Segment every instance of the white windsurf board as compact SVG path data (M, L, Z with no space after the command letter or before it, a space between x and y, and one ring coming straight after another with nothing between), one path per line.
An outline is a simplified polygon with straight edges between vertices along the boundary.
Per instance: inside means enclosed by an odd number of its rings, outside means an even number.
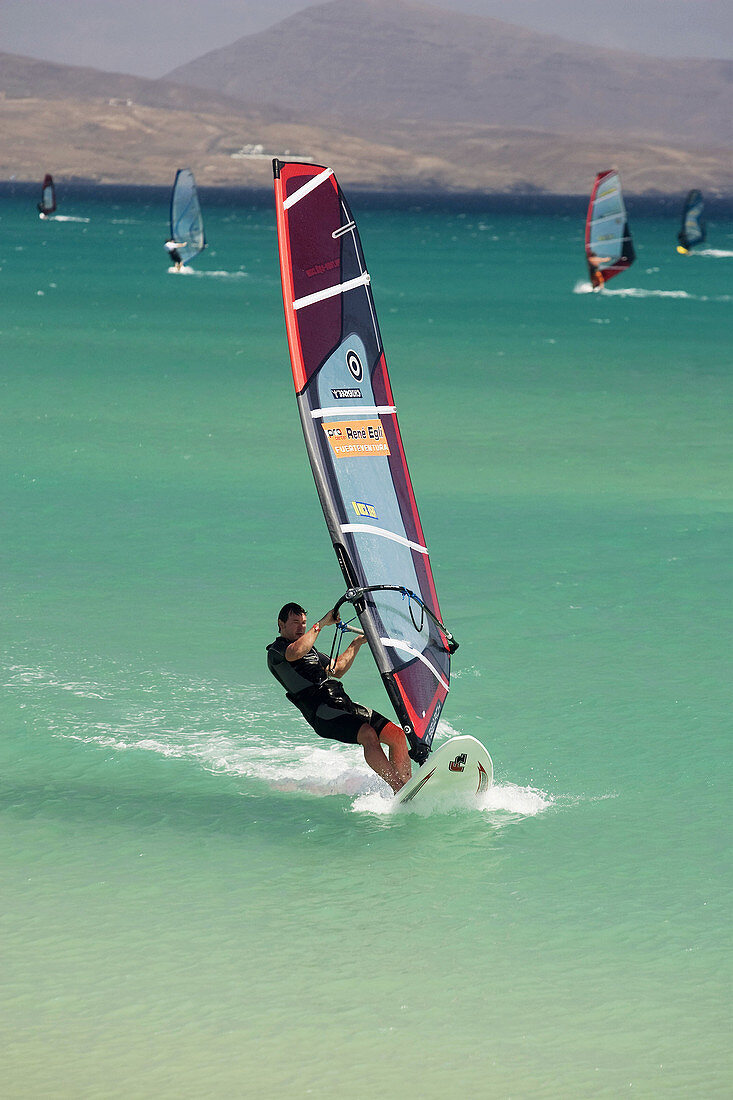
M427 760L395 796L395 803L402 805L416 801L424 808L434 802L470 799L487 791L493 782L493 764L490 756L483 744L469 734L450 739L432 752Z

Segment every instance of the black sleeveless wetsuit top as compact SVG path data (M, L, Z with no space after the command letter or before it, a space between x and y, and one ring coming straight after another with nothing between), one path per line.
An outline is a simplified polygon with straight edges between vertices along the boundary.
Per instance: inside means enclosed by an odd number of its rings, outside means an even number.
M268 668L285 689L287 697L304 713L315 712L323 694L320 689L329 679L328 672L329 658L313 648L301 658L293 662L289 662L284 654L290 643L279 635L267 648L267 658Z
M347 744L356 744L362 725L367 722L380 734L389 720L379 713L351 700L339 680L328 675L329 658L313 648L301 658L293 662L286 660L285 651L290 643L280 635L267 649L268 668L286 690L286 696L296 707L311 726L320 736L341 741Z

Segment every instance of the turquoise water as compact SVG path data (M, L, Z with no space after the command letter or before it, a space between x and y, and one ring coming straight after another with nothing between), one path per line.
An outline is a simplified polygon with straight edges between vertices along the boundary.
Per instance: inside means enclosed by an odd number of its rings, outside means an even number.
M286 350L272 209L255 203L203 204L210 247L186 276L167 273L165 196L120 194L110 206L97 193L61 205L65 221L39 222L30 197L4 197L0 211L3 692L0 707L4 1094L13 1098L324 1098L723 1097L731 1094L729 924L730 534L730 328L733 303L733 221L719 214L702 255L675 254L676 214L630 209L639 260L602 295L586 293L581 209L566 214L356 206L407 449L445 619L461 643L438 741L455 731L480 737L494 758L496 784L479 809L396 814L357 750L318 741L284 699L263 665L278 606L293 598L320 615L343 590L305 459ZM383 691L366 653L347 677L355 698L384 707Z

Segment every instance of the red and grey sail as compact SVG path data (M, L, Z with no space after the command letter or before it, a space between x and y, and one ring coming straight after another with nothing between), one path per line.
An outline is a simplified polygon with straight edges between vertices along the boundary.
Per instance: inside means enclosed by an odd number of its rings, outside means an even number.
M620 176L616 170L608 170L597 174L591 193L586 220L585 247L591 281L596 285L601 285L628 268L634 262L635 254L623 197Z
M327 526L353 603L392 703L417 760L427 755L449 687L450 655L457 645L442 623L430 561L405 456L367 269L355 221L332 170L319 165L274 161L275 191L282 285L291 364L307 450Z
M41 200L37 206L39 213L47 217L53 214L57 210L56 193L53 178L50 174L45 174L42 186Z

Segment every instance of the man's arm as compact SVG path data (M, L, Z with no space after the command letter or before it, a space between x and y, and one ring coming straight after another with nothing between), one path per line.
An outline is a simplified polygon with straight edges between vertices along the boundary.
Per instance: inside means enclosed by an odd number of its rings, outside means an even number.
M285 651L285 657L291 663L306 655L314 646L321 629L326 626L334 625L335 619L332 610L328 612L319 620L303 635L288 645Z
M350 644L329 669L330 675L340 678L349 670L360 648L366 641L365 635L358 635Z

